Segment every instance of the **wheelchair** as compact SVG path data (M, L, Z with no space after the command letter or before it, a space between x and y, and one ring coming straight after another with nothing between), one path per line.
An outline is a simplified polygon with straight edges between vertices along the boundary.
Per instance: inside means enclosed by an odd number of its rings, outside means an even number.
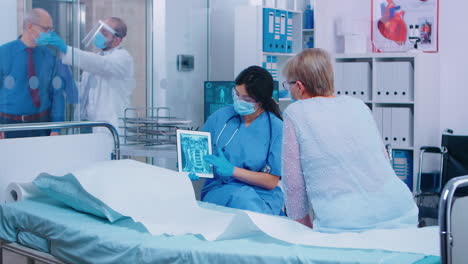
M468 174L468 135L453 135L452 129L447 129L442 135L441 147L431 146L422 146L420 149L419 162L419 166L416 184L415 194L415 198L419 211L419 226L422 227L428 225L437 225L439 203L441 192L448 181L456 177ZM431 154L440 155L440 162L438 171L427 172L423 172L424 158L427 154ZM462 187L455 193L455 197L459 197L468 196L468 187Z

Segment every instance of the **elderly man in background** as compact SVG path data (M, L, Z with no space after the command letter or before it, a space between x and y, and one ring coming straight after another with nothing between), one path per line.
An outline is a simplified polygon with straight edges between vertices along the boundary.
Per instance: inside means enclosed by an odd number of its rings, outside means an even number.
M83 70L82 80L80 86L80 105L79 112L81 119L93 121L107 121L117 128L121 127L119 118L124 116L124 109L131 106L131 96L135 85L135 81L133 75L133 58L128 52L120 46L122 41L127 36L127 27L122 19L115 17L110 17L103 21L99 20L97 24L87 35L82 41L86 48L92 44L101 51L97 53L90 52L67 46L61 38L57 34L52 34L39 39L39 42L57 47L62 53L62 62L70 65L75 57L75 66ZM119 128L119 132L123 131Z
M46 47L37 45L36 41L40 36L45 37L53 33L53 21L47 11L37 8L29 11L25 16L23 26L23 33L18 39L0 46L0 124L29 123L56 121L64 121L64 98L63 91L64 81L58 72L63 70L61 63L56 57L53 51ZM0 139L37 136L57 135L59 131L39 130L0 133Z

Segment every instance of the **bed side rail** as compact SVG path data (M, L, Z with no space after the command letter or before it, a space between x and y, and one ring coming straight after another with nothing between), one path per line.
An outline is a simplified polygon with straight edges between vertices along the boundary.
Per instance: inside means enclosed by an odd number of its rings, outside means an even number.
M0 240L0 251L8 256L3 256L0 252L0 258L1 256L0 263L3 264L10 264L8 263L3 263L2 259L3 260L8 262L19 263L36 263L36 261L47 264L65 264L65 263L53 256L49 254L25 247L16 243L11 243Z
M452 210L454 199L454 195L457 189L463 187L468 186L468 175L453 178L447 182L441 194L441 197L439 203L439 218L441 250L442 263L447 264L452 264L452 247L453 243L452 228L451 224L452 222Z
M85 127L104 127L108 129L111 133L113 137L114 145L114 149L112 159L120 159L120 142L118 133L115 127L109 123L105 122L83 121L78 122L58 122L36 123L8 124L0 125L0 132L18 131L31 130L56 129L84 128Z

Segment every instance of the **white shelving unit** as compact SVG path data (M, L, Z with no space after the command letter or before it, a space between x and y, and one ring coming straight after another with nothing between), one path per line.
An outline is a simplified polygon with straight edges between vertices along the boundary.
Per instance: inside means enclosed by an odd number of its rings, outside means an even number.
M287 60L303 50L303 46L304 34L313 34L313 30L303 31L303 15L302 11L303 7L297 0L294 5L296 10L276 8L281 10L288 11L293 13L293 31L292 35L293 39L292 52L288 53L264 52L263 49L263 6L244 6L236 8L235 12L234 49L234 67L235 75L248 66L255 65L261 66L264 60L264 56L276 56L277 61L275 70L280 91L282 90L281 84L285 81L284 77L281 72ZM291 101L289 98L281 98L279 102L281 110L284 110Z
M293 13L293 29L292 36L293 38L292 53L263 52L263 6L241 6L236 8L235 13L234 46L234 71L236 75L242 70L249 66L254 65L262 66L264 60L264 56L277 56L277 64L276 68L279 85L284 81L281 71L286 61L291 57L295 55L302 50L302 12L294 10L282 9L280 10L288 11Z
M410 152L413 164L413 191L419 164L419 150L421 146L430 145L440 145L439 115L439 58L437 54L410 53L390 53L384 54L373 53L367 54L335 55L335 83L336 95L347 95L356 97L364 101L372 111L381 132L384 144L390 144L394 150L404 150Z

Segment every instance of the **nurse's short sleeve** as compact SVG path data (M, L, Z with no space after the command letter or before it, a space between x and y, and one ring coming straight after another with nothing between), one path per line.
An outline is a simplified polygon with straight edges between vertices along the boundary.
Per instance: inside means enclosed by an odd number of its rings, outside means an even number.
M213 131L212 131L214 127L213 125L215 121L216 118L215 118L213 114L211 115L210 115L202 128L202 131L207 132L213 133Z
M274 175L279 176L281 177L282 165L281 157L282 147L283 129L282 131L282 122L280 121L280 125L277 125L273 127L274 131L272 131L273 137L271 144L271 147L270 152L268 156L268 163L272 170L271 170L270 174Z

